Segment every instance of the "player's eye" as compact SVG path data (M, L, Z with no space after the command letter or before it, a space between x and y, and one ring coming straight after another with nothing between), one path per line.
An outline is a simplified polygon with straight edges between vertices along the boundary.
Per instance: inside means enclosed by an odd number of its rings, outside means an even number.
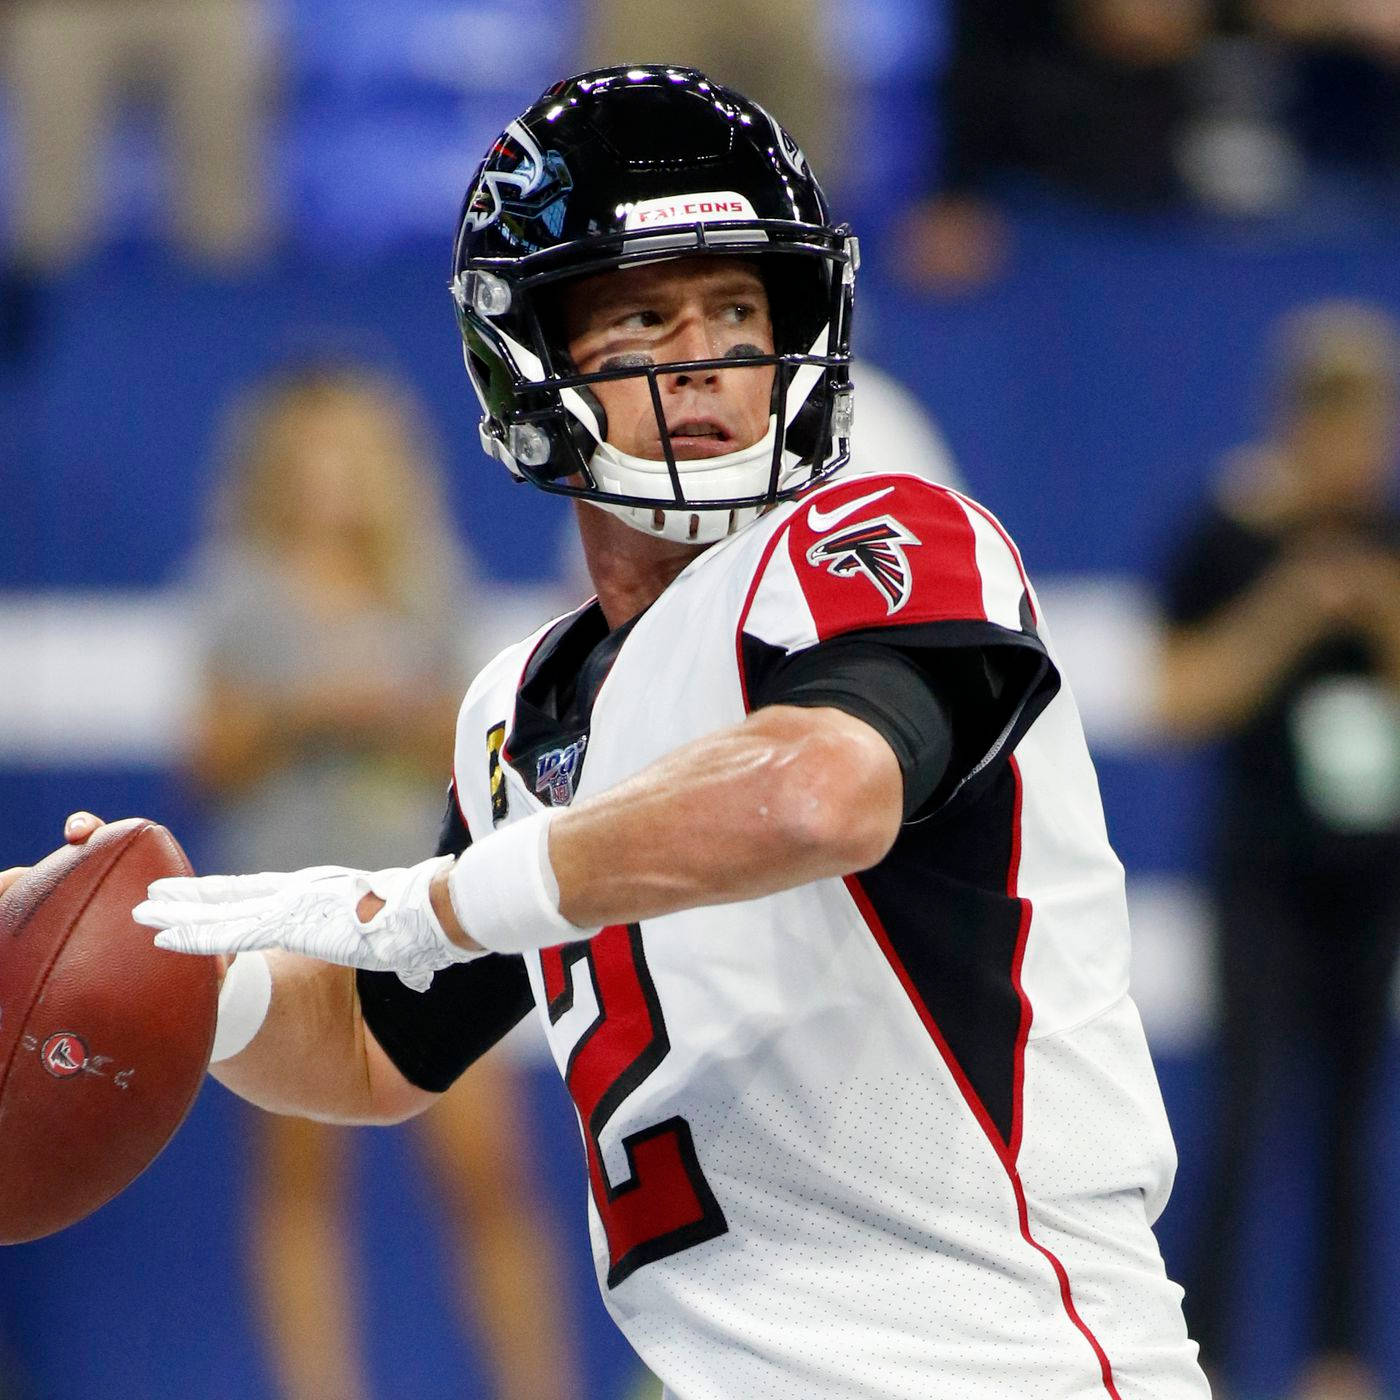
M651 308L638 308L627 312L616 319L613 324L615 329L646 329L653 328L661 324L663 318L659 312Z

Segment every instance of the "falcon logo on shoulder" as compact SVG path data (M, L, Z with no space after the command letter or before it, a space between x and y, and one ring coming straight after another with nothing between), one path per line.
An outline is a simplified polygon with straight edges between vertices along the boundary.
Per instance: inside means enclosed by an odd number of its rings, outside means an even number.
M819 540L807 550L806 559L813 566L824 564L832 575L841 578L864 576L876 587L887 603L887 616L897 613L908 602L912 589L912 573L905 551L906 547L920 545L921 541L893 517L887 515L871 520L857 522Z

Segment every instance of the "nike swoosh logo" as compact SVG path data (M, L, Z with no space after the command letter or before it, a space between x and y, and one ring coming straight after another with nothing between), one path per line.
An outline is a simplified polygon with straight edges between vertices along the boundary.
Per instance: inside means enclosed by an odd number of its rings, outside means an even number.
M828 511L822 511L815 502L809 507L807 518L808 527L814 532L824 532L859 510L891 493L895 487L891 486L844 503Z

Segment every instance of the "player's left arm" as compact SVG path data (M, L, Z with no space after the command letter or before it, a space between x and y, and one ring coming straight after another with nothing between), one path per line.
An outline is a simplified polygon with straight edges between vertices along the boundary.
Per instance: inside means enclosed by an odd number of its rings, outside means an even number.
M411 870L372 874L322 868L260 880L257 896L241 899L240 880L158 881L135 917L161 930L160 946L199 954L276 948L362 968L393 971L425 988L428 971L490 951L515 952L581 939L609 924L635 922L682 910L749 899L876 865L893 844L905 812L905 777L893 748L871 724L837 707L772 704L738 724L683 746L615 787L566 809L546 810L493 833L455 859L446 856Z
M611 789L562 809L547 809L496 829L454 860L386 873L299 871L267 899L231 898L180 900L177 882L160 882L136 917L162 930L160 945L194 953L277 946L364 968L394 971L413 985L426 985L429 971L486 952L515 953L585 939L602 927L755 898L868 869L887 855L904 820L958 798L1008 752L1054 690L1054 672L1027 618L1027 591L1014 552L972 508L947 492L901 502L914 488L857 481L833 489L807 535L792 531L790 556L806 568L809 627L804 641L756 635L777 669L745 686L749 718L677 749ZM880 555L874 581L852 590L843 575L819 597L838 523L844 536L880 527L903 548L928 551L927 578L916 569L892 595ZM867 523L856 511L887 513Z
M691 908L756 898L823 878L844 876L877 864L892 846L904 815L904 783L900 763L887 740L870 724L839 709L774 705L758 710L741 723L684 746L625 781L556 815L549 832L549 857L559 884L559 912L581 928L637 921Z

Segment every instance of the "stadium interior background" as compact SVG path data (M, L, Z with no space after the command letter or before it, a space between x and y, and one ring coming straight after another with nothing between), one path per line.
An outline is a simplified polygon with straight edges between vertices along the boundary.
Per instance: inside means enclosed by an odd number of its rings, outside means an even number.
M201 862L200 814L177 771L191 647L180 591L209 488L215 423L229 396L274 365L317 352L356 357L387 369L421 391L446 454L451 507L487 578L471 609L502 640L543 618L569 573L566 508L520 485L482 457L446 289L449 238L465 181L497 129L557 74L576 68L581 17L565 0L282 0L272 9L283 59L267 159L276 236L271 252L245 268L211 273L174 253L167 238L170 173L158 120L134 103L105 146L101 241L26 294L23 343L0 363L0 864L32 860L55 844L63 815L77 807L165 820ZM940 424L966 488L1000 516L1021 544L1084 711L1114 842L1128 869L1136 930L1136 978L1182 1159L1177 1188L1159 1231L1174 1274L1194 1241L1213 1068L1208 919L1199 890L1212 755L1173 747L1153 733L1147 700L1158 588L1171 538L1230 448L1258 431L1265 415L1262 370L1270 323L1303 300L1363 297L1400 314L1400 186L1363 188L1342 169L1316 172L1296 199L1266 213L1183 207L1159 213L1108 210L1030 180L1007 179L997 192L1011 235L1007 264L988 283L953 294L910 291L897 235L907 205L934 181L940 132L929 89L947 56L947 14L912 0L828 0L823 45L839 71L844 156L831 192L862 238L857 352L900 378ZM62 1400L179 1396L255 1400L271 1394L240 1266L241 1148L249 1110L212 1084L169 1151L128 1193L90 1220L52 1240L0 1251L0 1335L17 1395ZM375 1131L358 1197L370 1259L367 1331L381 1393L430 1399L475 1396L474 1359L453 1328L427 1194L397 1130ZM1250 1394L1281 1394L1306 1345L1306 1288L1316 1223L1309 1217L1310 1136L1295 1130L1242 1170L1251 1174L1250 1267L1240 1286L1246 1326L1235 1365ZM531 1064L531 1112L570 1270L565 1281L582 1332L590 1400L623 1395L633 1373L629 1353L600 1309L584 1249L582 1165L571 1115L551 1065ZM1400 1391L1400 1221L1377 1210L1369 1294L1372 1357ZM1373 1156L1377 1202L1400 1193L1400 1063L1392 1046ZM12 228L19 150L0 100L0 239Z

